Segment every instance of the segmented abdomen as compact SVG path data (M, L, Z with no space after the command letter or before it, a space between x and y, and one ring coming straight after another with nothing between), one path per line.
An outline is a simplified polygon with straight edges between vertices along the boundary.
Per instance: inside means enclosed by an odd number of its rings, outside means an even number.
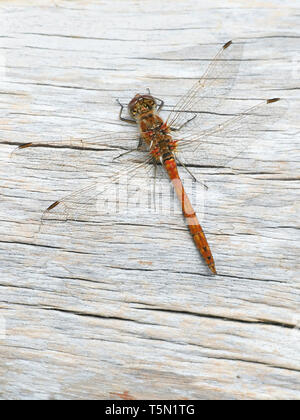
M181 179L180 179L176 163L173 157L169 157L168 159L164 160L164 165L180 202L182 207L182 211L187 221L189 229L193 237L195 243L200 252L213 274L216 274L216 271L213 257L211 251L204 233L201 227L198 219L190 201L184 189Z

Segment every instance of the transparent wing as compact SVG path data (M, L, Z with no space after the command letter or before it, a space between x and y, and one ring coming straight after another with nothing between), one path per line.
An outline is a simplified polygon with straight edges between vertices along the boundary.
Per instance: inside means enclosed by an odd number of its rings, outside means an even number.
M143 224L150 224L168 220L173 216L177 220L182 211L169 179L162 166L154 163L152 156L136 149L127 156L106 166L102 166L99 176L96 181L58 199L48 206L42 215L41 221L38 225L37 234L53 233L52 228L62 226L61 234L65 235L75 229L77 238L80 233L81 223L84 223L85 229L92 232L93 226L104 225L137 223L140 217ZM187 192L198 211L202 211L203 199L204 192L202 186L198 185L191 180L190 175L182 173L182 178Z
M180 137L178 137L178 144L179 158L191 164L194 162L198 165L209 166L223 166L230 161L235 158L255 139L259 140L264 130L269 127L282 117L287 108L287 103L277 98L263 101L240 113L206 130L190 130Z
M98 163L98 159L105 160L106 158L110 160L122 152L136 148L139 137L137 130L126 132L103 132L99 135L87 138L74 138L58 140L53 140L30 142L21 145L14 149L10 157L19 168L29 167L33 169L50 170L62 170L66 172L81 171L89 170L88 168L94 166ZM85 160L82 164L83 152Z
M243 45L233 43L230 41L224 45L210 63L207 69L203 75L190 89L186 94L182 96L169 115L167 119L167 124L173 128L178 129L189 120L194 117L194 122L200 127L206 113L214 112L225 98L226 94L228 94L234 83L239 67L243 50ZM186 60L190 59L187 55Z
M52 221L56 222L69 220L76 221L85 221L89 219L95 221L100 217L113 213L117 213L124 209L129 204L128 199L132 197L133 191L129 191L129 187L133 187L134 183L130 184L133 179L138 176L139 180L143 177L149 177L154 168L151 164L152 158L139 151L134 151L130 153L130 157L125 164L118 163L112 163L108 166L105 165L100 168L97 180L57 200L48 207L43 214L42 219L42 225L47 221Z

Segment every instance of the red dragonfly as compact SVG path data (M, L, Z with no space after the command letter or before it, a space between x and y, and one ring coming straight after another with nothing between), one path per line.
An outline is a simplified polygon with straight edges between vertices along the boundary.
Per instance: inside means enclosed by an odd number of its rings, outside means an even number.
M120 103L120 119L126 122L136 124L139 130L137 134L139 145L135 151L147 152L147 158L141 163L134 162L127 168L113 176L95 193L96 182L52 203L44 212L43 219L47 219L51 215L58 217L59 212L65 213L78 201L87 201L95 194L100 195L109 189L112 183L118 182L125 175L134 176L138 168L151 164L160 165L164 168L174 188L180 203L182 211L194 241L211 272L217 274L215 263L210 247L193 207L183 186L178 170L178 165L183 166L189 173L189 170L181 160L180 155L188 150L200 163L200 159L206 164L212 161L212 154L219 149L219 155L218 164L233 159L239 153L252 128L256 129L259 123L260 129L264 122L270 123L270 118L274 120L281 114L282 110L270 105L279 102L279 98L267 99L219 124L207 129L198 129L209 113L213 112L221 99L215 97L216 93L223 94L229 91L231 87L238 69L242 50L242 44L234 44L229 40L220 50L211 62L204 74L176 104L165 121L160 117L159 112L163 109L164 102L150 94L136 94L128 105L129 116L124 117L124 106ZM132 133L126 135L114 134L106 134L83 140L72 140L70 144L81 147L101 146L105 140L109 141L132 138ZM52 145L56 142L42 143L27 143L19 146L18 149L23 149L42 146L47 144ZM227 137L231 140L227 150L223 149ZM60 142L56 146L62 147L70 143ZM135 153L132 149L122 154ZM239 139L237 146L233 138Z

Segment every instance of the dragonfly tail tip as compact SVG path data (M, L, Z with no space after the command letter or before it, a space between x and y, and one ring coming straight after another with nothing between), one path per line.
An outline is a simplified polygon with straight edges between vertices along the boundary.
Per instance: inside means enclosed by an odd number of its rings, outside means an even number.
M214 265L210 265L209 267L211 271L214 275L217 275L217 273L216 269Z

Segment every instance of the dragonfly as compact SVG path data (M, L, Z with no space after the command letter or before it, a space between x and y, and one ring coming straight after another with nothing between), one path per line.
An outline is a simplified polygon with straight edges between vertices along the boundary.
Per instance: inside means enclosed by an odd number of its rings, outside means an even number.
M135 159L129 160L125 168L114 174L95 192L96 183L89 185L53 202L43 213L43 220L62 213L67 213L69 208L76 205L76 201L87 202L94 195L101 196L110 189L112 184L116 183L126 175L133 178L140 167L154 167L161 166L167 175L174 189L180 204L181 210L195 244L211 273L217 275L217 270L211 248L191 202L185 189L178 168L182 167L197 181L182 158L186 152L190 153L197 162L211 163L213 154L219 150L217 164L233 159L240 152L241 146L249 136L250 131L259 127L264 128L264 124L277 119L283 111L275 106L281 98L274 98L263 100L242 112L230 116L227 120L205 129L201 128L206 117L213 112L232 87L241 57L243 45L229 41L224 44L212 60L204 73L178 101L164 121L161 115L164 105L164 101L152 95L149 89L145 94L137 93L130 101L127 106L128 113L124 117L125 107L119 100L120 111L119 116L120 120L127 123L136 125L138 129L135 135L131 133L106 133L85 139L74 139L70 142L28 143L22 144L16 149L21 150L50 144L59 147L67 146L90 147L97 146L100 150L105 141L112 142L116 140L135 138L138 142L138 146L123 153L119 156L141 153L145 156L142 161L137 163ZM229 151L225 149L226 139L229 139Z

